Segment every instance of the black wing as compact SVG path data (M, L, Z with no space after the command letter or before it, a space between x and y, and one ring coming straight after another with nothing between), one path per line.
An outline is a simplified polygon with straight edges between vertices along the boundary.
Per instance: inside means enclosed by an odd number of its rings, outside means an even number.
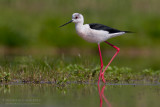
M100 30L108 31L110 33L115 33L122 32L122 31L115 29L109 27L101 24L92 23L90 24L89 25L91 29Z

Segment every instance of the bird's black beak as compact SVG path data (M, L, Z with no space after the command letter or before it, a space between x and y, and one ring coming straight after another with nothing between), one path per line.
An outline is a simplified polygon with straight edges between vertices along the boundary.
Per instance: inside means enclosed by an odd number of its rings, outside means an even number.
M58 27L62 27L72 22L73 20L70 21Z

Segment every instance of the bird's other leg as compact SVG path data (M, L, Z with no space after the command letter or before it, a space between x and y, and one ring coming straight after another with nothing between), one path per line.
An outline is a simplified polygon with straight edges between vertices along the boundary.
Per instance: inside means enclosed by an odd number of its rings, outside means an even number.
M99 77L98 84L99 84L101 76L101 75L103 68L103 64L102 57L101 53L100 44L98 44L99 54L100 58L101 66ZM103 82L105 82L104 80Z
M117 50L117 51L109 62L105 69L104 70L101 74L101 77L103 81L105 81L104 74L108 67L111 63L117 54L118 54L120 50L121 49L117 47L110 43L106 41L104 42L108 44L111 46Z

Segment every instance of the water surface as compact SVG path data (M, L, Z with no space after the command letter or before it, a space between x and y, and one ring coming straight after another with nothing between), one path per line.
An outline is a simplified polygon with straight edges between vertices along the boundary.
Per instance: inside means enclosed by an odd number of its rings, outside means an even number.
M41 106L50 107L48 106L57 107L98 107L102 106L113 107L160 107L160 101L159 103L160 95L160 85L156 84L143 84L138 85L134 84L118 84L100 85L99 87L95 84L70 84L66 86L58 86L51 84L19 84L15 85L0 85L0 105L1 107L8 106L16 106L14 107L21 106Z

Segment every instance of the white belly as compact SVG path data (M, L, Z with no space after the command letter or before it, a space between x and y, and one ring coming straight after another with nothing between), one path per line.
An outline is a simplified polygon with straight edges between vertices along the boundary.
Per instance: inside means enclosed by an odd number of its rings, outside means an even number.
M87 24L85 25L82 26L84 27L80 26L81 27L77 26L76 29L77 34L85 40L89 42L96 43L100 43L105 41L110 38L124 34L126 32L122 32L109 34L109 32L101 30L98 30L90 29L88 25Z
M78 35L84 39L85 40L89 42L95 43L99 43L107 40L108 39L107 32L94 30L90 29L86 30L77 30L79 31L76 30Z

